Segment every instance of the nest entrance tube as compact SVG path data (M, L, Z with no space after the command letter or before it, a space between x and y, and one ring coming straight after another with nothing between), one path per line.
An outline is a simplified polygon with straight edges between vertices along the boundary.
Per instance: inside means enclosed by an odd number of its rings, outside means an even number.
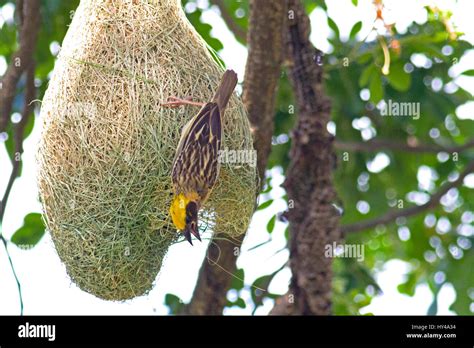
M168 212L172 196L170 172L172 163L182 127L199 110L193 107L161 108L159 104L170 96L191 97L197 101L208 101L215 91L223 72L210 54L204 42L187 20L177 0L152 0L139 2L122 0L82 0L67 33L42 105L43 130L37 154L39 191L46 225L68 274L81 289L105 300L124 300L145 294L151 290L169 246L182 238L172 225ZM222 233L235 238L245 232L253 212L257 177L254 161L242 163L231 160L223 163L217 183L202 211L200 224L215 234ZM254 154L249 125L242 102L234 95L229 102L223 121L224 136L222 150L237 153ZM211 237L206 231L203 237Z

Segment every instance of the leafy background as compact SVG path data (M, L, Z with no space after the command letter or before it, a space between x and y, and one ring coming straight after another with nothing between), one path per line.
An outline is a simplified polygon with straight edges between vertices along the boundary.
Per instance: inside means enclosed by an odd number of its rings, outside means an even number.
M444 21L449 19L450 13L427 8L427 21L420 23L413 22L405 32L398 32L394 26L390 34L385 33L381 40L390 45L390 74L384 75L381 71L385 61L381 41L364 39L367 33L361 22L355 23L348 37L342 35L335 21L328 16L330 50L322 57L326 91L332 100L332 129L338 140L364 143L370 139L386 139L397 143L453 145L466 143L474 133L473 119L459 119L456 108L472 99L472 95L458 85L451 69L473 46L461 37L451 38ZM365 258L363 262L347 258L334 259L334 314L357 314L377 296L383 296L374 275L383 269L388 261L396 259L406 261L409 271L397 289L401 293L413 296L418 284L427 284L434 297L427 314L437 314L437 296L444 283L450 283L456 292L456 298L449 309L458 314L472 314L474 310L474 250L472 246L474 238L473 187L464 185L451 190L436 208L410 218L399 218L396 223L349 235L346 243L365 245ZM342 223L347 224L379 216L402 203L404 207L423 204L446 180L454 178L474 156L472 149L458 153L456 160L450 153L413 153L389 150L366 152L338 151L338 166L335 172L335 182L343 210ZM273 145L267 172L267 180L260 198L259 210L266 211L267 220L262 223L266 227L267 241L250 248L255 253L279 234L287 238L285 222L279 220L280 206L273 202L285 200L284 192L278 188L289 162L290 132L294 123L294 101L288 79L283 71L278 92ZM55 61L54 52L64 37L78 1L47 0L41 2L42 24L35 56L38 99L42 98ZM281 266L248 282L245 268L239 268L234 277L227 307L245 309L250 315L267 301L279 296L271 291L270 285L287 267L284 259ZM220 52L226 44L215 37L211 26L204 18L212 3L194 0L182 0L188 19L214 51ZM45 233L40 214L33 212L24 217L24 224L10 237L10 242L20 247L36 245ZM381 100L420 103L422 116L417 120L407 117L381 117L377 106ZM0 55L8 65L18 44L15 24L6 22L0 29ZM225 0L225 8L242 30L247 30L248 1ZM167 294L164 299L170 313L178 313L184 302L175 294ZM325 2L304 0L307 13L317 10L329 13ZM22 81L14 105L14 112L21 112ZM31 118L25 133L25 139L33 130L35 118ZM11 135L3 144L12 157ZM463 75L473 76L473 70L466 70ZM0 0L0 8L10 1ZM7 166L2 163L0 167L3 172ZM351 6L361 6L356 0ZM269 290L262 292L257 287ZM250 301L244 294L250 294Z

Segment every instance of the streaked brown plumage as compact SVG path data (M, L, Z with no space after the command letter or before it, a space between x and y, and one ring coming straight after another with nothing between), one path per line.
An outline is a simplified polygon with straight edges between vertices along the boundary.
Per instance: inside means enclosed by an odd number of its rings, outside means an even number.
M204 104L198 114L185 125L177 149L172 170L172 181L174 193L174 197L170 208L170 212L173 222L178 229L183 232L187 240L192 244L191 233L200 240L198 229L198 212L202 205L207 199L216 181L219 174L220 165L218 161L218 154L221 146L222 136L222 118L229 100L237 83L237 74L231 70L227 70L224 74L218 89L211 102ZM176 106L185 104L194 105L202 104L176 98L171 98L175 101L163 105L168 106Z

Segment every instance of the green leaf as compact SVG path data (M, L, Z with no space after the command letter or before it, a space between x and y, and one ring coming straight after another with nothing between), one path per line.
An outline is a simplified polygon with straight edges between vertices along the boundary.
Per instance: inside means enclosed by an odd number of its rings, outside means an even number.
M383 98L383 94L384 94L382 82L381 77L379 74L373 74L371 78L369 86L370 94L370 100L375 103L377 103Z
M16 41L16 29L14 25L9 25L5 23L0 29L0 36L3 40L0 40L0 55L3 56L8 57L16 50L18 45ZM2 5L0 2L0 8Z
M324 0L303 0L303 4L305 8L307 14L309 15L315 8L319 7L323 9L325 11L327 11L327 7Z
M277 215L273 215L271 219L268 222L266 227L269 234L270 232L270 235L273 231L275 226L276 216Z
M24 221L23 226L16 231L11 238L11 241L19 247L29 249L36 245L41 239L45 232L45 227L41 218L41 214L37 213L30 213L24 217Z
M244 270L240 268L241 269L237 269L232 278L231 289L241 290L244 286L244 281L245 277Z
M261 195L263 193L267 193L271 191L272 190L272 186L270 180L272 178L268 178L266 181L265 185L261 192L260 191Z
M471 70L467 70L462 73L461 74L461 75L470 76L474 76L474 69L469 69Z
M262 210L268 207L272 204L273 200L274 199L271 199L261 204L257 207L256 211Z
M336 39L340 37L340 32L338 27L334 21L329 16L327 20L327 21L330 28L334 31Z
M212 26L202 21L202 10L198 9L191 13L187 13L186 15L191 24L193 25L196 30L211 48L215 51L219 51L223 48L223 44L217 39L213 36L211 32L212 30Z
M358 32L361 30L362 26L362 22L360 21L358 21L352 28L349 35L350 39L354 39Z
M275 274L275 273L269 275L265 275L256 279L252 285L251 297L255 305L255 307L257 307L263 304L263 299L265 296L267 292L268 287L273 278Z
M469 280L474 279L474 267L471 266L474 264L474 248L472 247L464 253L465 254L461 260L452 260L450 266L449 272L447 272L447 281L452 284L456 291L456 298L449 309L454 311L459 315L472 315L471 308L472 301L471 297L472 285L472 281L466 281Z
M352 0L352 4L355 6L358 6L358 0Z
M441 60L445 62L449 62L450 58L445 56L441 51L440 47L434 44L425 42L422 42L417 45L417 49L421 52L422 52L429 55L428 56L436 57Z
M239 307L242 308L246 308L246 304L244 300L242 298L238 298L236 302L235 301L234 305Z
M236 306L240 308L246 308L246 302L241 298L239 298L235 301L230 301L228 300L226 304L226 307L231 307Z
M403 63L399 62L401 63L396 63L391 65L389 75L387 75L388 82L392 87L401 92L406 92L410 88L411 82L411 75L405 72L403 67Z
M430 41L435 43L440 42L444 42L448 40L449 38L449 34L445 31L441 31L443 32L439 32L434 35L430 35L429 41L430 39Z
M373 60L373 56L372 52L368 51L363 53L355 59L361 64L366 64L372 61Z
M414 296L415 290L418 283L419 276L419 272L413 272L409 273L407 278L405 282L398 285L397 288L399 292L405 294L409 296Z
M371 77L373 76L376 71L376 69L374 65L370 65L365 68L360 76L359 81L359 86L362 87L367 86Z
M184 306L184 304L182 300L177 296L173 294L166 294L165 297L165 305L167 305L168 306L170 310L170 314L177 314L181 313Z
M306 0L302 2L304 3L306 13L309 14L315 9L316 9L317 5L314 1L310 1Z

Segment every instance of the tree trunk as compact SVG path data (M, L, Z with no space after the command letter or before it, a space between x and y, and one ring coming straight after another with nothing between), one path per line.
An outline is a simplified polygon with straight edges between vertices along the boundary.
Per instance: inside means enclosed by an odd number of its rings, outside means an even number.
M338 214L332 203L336 201L336 195L332 182L332 171L335 164L335 157L332 146L333 138L327 131L326 126L330 118L330 103L323 91L321 53L309 42L310 22L299 0L289 0L288 23L286 35L287 49L287 59L289 63L289 74L299 109L297 123L292 133L292 145L290 153L290 165L287 171L284 186L287 192L289 209L285 214L289 221L290 241L290 264L292 275L289 292L278 300L271 314L316 315L330 315L331 309L332 259L325 256L325 246L338 239Z

